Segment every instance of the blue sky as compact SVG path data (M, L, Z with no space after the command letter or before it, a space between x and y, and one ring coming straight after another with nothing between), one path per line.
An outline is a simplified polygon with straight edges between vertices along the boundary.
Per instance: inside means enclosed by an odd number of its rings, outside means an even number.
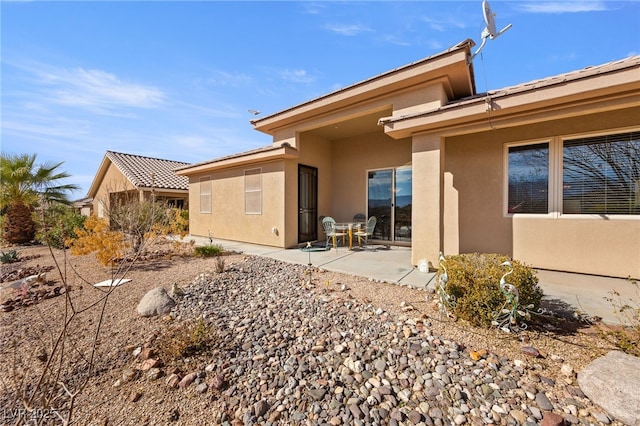
M82 187L71 198L83 198L106 151L111 150L187 162L198 162L270 144L270 137L252 129L250 109L259 110L265 116L437 53L469 38L480 44L483 25L481 1L385 1L175 2L73 2L1 1L1 150L8 153L37 153L37 163L65 161L61 168L73 176L68 182ZM514 27L495 40L490 40L473 62L478 92L504 87L640 54L640 1L495 1L491 2L499 30L510 23Z

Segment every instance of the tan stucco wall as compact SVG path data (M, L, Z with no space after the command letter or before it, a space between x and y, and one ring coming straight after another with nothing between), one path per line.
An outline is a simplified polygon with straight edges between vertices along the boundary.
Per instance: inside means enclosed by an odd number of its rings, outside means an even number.
M513 257L517 259L526 259L527 263L547 269L558 270L568 270L574 272L583 272L600 275L626 277L631 276L636 278L640 277L640 219L590 219L582 218L532 219L515 216L512 223L513 229Z
M556 217L524 215L507 216L504 211L504 144L544 139L561 136L605 131L611 133L639 124L640 110L636 109L620 112L599 114L564 120L448 138L445 144L444 190L445 194L444 211L448 216L443 220L445 254L455 254L456 244L459 252L495 252L512 256L535 267L618 277L640 277L640 218L634 217L600 218L560 215Z
M109 205L109 193L136 190L129 180L122 174L118 168L111 163L109 163L107 169L95 195L93 198L93 210L94 214L99 216L103 212L105 220Z
M210 231L212 237L275 246L284 246L285 217L281 214L285 208L284 196L285 180L285 164L283 160L269 162L200 174L190 175L189 193L190 217L190 233L199 236L208 236ZM245 214L245 197L244 170L262 168L262 214ZM212 205L210 214L200 213L200 178L209 175L211 179ZM272 232L273 228L277 229L276 233Z
M410 139L400 140L392 139L382 133L372 133L347 139L332 141L332 151L333 171L331 189L331 196L332 202L330 212L321 214L333 216L337 221L351 221L354 215L360 213L367 215L367 170L398 167L411 165L411 143Z
M421 259L425 259L433 265L437 265L438 255L442 248L441 207L443 203L442 181L443 177L442 172L444 157L444 142L438 135L419 135L413 137L412 148L412 158L413 164L412 171L413 193L412 220L412 263L416 266Z

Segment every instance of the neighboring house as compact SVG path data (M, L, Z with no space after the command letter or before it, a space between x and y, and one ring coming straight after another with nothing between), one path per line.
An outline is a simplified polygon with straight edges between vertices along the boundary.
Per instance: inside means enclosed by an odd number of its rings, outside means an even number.
M188 179L175 173L174 168L186 166L188 163L129 154L107 151L100 165L88 192L88 197L93 198L93 213L102 218L107 215L108 207L118 200L131 199L131 197L141 200L150 199L165 202L167 206L188 209Z
M438 253L488 252L505 254L539 268L623 277L640 277L640 55L487 93L476 93L471 52L474 43L469 39L448 50L252 122L255 129L273 136L272 146L178 168L177 173L190 179L190 233L288 248L324 237L318 217L331 215L338 221L349 221L357 212L378 217L374 241L411 246L414 265L424 258L437 266Z
M79 199L72 202L72 206L83 216L91 216L93 209L93 199L89 197L84 197L86 198Z

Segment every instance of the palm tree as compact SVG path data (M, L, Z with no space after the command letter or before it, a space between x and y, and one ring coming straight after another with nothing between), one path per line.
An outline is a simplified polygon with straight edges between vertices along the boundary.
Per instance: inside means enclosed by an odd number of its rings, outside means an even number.
M35 165L36 154L18 154L14 155L2 153L0 157L0 207L5 217L2 230L4 239L10 243L19 244L30 242L35 236L36 226L32 215L36 207L44 207L51 202L69 203L68 192L79 189L78 185L68 184L60 184L60 181L71 176L65 172L57 171L64 162Z

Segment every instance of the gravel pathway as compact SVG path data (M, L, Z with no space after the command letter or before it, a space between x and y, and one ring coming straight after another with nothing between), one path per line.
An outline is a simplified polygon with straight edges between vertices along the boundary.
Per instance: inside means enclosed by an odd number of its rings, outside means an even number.
M491 353L471 351L458 343L436 335L430 330L428 320L390 313L358 301L339 289L333 290L306 274L304 267L261 257L250 257L247 261L229 266L224 273L202 276L187 287L171 315L177 320L204 317L213 325L216 335L214 345L206 352L210 363L189 374L165 381L177 387L179 379L185 392L210 393L219 412L211 422L224 425L239 424L421 425L504 424L508 425L563 424L618 424L587 399L576 384L574 372L569 368L562 380L545 377L543 369L533 357L522 360L511 360Z

